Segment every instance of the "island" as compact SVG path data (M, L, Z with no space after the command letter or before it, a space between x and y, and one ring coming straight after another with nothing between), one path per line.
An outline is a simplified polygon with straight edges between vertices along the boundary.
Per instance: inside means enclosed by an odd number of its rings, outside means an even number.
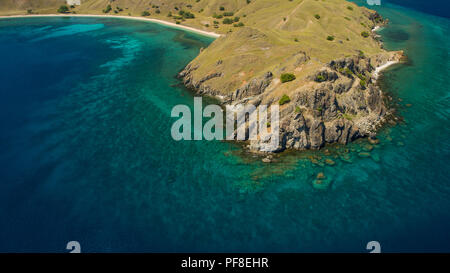
M403 51L386 51L375 30L387 23L377 12L344 0L192 0L178 1L160 0L142 1L120 0L91 0L71 1L69 6L65 0L36 1L26 0L21 1L5 0L0 3L0 16L25 15L32 16L50 14L71 15L96 15L146 18L196 31L217 38L181 71L178 75L186 86L199 94L217 97L223 104L249 103L255 105L280 105L280 143L277 151L290 150L319 149L328 144L337 143L346 144L358 138L368 137L375 142L377 130L392 113L386 102L386 96L376 83L381 70L401 60ZM258 151L261 145L260 140L253 140L247 145L251 151Z

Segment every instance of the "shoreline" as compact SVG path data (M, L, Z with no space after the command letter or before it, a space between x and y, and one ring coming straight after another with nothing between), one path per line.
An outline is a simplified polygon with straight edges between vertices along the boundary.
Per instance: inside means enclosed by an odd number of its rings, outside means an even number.
M31 15L18 15L0 16L0 19L17 18L40 17L96 17L100 18L104 17L111 18L118 18L123 19L145 21L155 23L163 25L170 27L192 32L194 33L213 38L218 38L223 36L214 32L210 32L183 25L177 24L170 22L158 19L131 16L115 15L101 15L79 14L33 14Z

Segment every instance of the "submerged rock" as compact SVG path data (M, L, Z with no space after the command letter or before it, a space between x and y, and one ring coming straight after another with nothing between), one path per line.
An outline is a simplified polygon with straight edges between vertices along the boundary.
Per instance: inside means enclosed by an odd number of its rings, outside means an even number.
M328 165L332 166L335 165L335 161L334 161L330 159L325 159L325 163Z
M312 184L313 184L313 187L318 190L325 190L329 188L331 183L332 182L328 179L315 179Z
M363 148L364 150L369 152L373 150L373 146L368 144L366 145L364 145Z
M325 177L324 173L322 172L321 172L317 174L316 178L319 179L324 179Z
M370 157L370 153L366 152L361 152L357 154L359 155L357 156L363 157L361 158L365 158Z
M380 140L374 137L369 137L368 140L370 144L374 145L379 144Z

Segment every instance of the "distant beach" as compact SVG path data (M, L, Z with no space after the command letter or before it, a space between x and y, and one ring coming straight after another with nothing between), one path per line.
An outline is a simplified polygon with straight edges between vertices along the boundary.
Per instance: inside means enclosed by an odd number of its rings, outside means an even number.
M0 16L0 18L17 18L40 17L105 17L118 18L134 20L146 21L161 24L175 28L181 29L196 33L202 35L210 37L217 38L222 35L215 33L201 30L191 27L173 23L162 20L150 18L138 17L132 16L110 15L100 15L78 14L46 14L38 15L34 14L32 15L18 15L4 16Z

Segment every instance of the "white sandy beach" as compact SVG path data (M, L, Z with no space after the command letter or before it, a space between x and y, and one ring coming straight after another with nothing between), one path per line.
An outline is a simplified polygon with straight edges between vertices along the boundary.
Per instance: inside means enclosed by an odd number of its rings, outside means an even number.
M168 26L175 28L186 30L192 32L206 36L216 38L220 37L222 35L215 33L201 30L191 27L173 23L162 20L150 18L138 17L129 16L113 15L100 15L78 14L41 14L37 15L36 13L32 15L18 15L4 16L0 16L0 18L14 18L37 17L104 17L119 18L133 20L137 20L151 22L160 24Z
M376 80L378 78L381 71L394 64L399 63L399 61L389 61L384 64L376 68L373 74L373 76Z

